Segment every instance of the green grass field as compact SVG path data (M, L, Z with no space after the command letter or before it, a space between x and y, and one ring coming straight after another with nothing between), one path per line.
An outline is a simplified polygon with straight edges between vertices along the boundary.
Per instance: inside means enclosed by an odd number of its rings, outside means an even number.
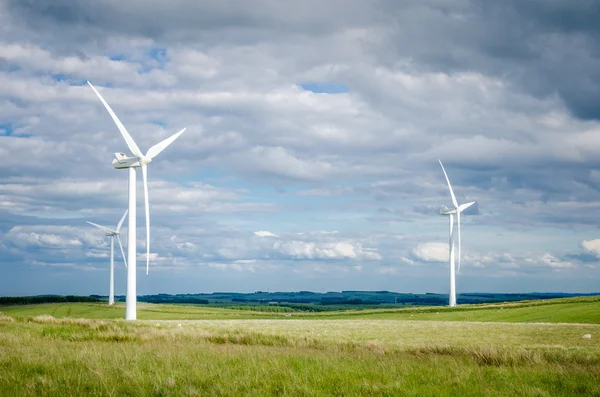
M316 313L271 313L189 306L139 304L138 322L124 322L124 308L82 303L2 307L0 319L0 395L157 395L207 395L358 396L381 395L432 396L555 396L600 396L600 299L591 297L482 306L468 306L451 309L441 307Z
M200 305L193 306L138 303L138 320L219 319L369 319L412 320L457 321L495 322L552 322L600 324L600 297L582 297L557 299L542 301L529 301L484 305L462 305L456 308L440 307L420 307L397 309L383 309L353 310L311 313L305 312L271 312L217 308ZM49 315L59 318L63 317L97 319L124 319L125 311L124 303L110 307L106 304L90 303L53 303L32 305L0 307L0 312L15 317L29 317L41 315Z

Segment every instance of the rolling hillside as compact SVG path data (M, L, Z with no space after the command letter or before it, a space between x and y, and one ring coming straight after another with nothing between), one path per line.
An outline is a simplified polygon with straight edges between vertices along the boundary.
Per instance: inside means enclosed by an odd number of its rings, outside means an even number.
M314 313L300 312L264 312L256 310L243 310L187 305L148 304L144 303L138 304L138 319L143 320L242 319L379 319L447 321L500 322L540 322L600 324L600 297L582 297L545 300L516 302L499 304L469 305L461 305L456 308L440 307L425 307L401 309L390 309L350 310ZM57 303L55 304L44 304L0 307L0 312L17 317L31 317L41 315L49 315L59 318L64 317L98 319L124 318L124 305L118 304L110 308L107 304L87 303Z

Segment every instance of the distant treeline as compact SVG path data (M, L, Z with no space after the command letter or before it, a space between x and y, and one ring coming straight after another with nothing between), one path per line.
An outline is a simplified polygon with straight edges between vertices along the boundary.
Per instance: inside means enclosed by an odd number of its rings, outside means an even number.
M95 297L87 296L79 296L71 295L63 296L49 295L47 296L36 296L14 297L0 297L0 306L15 305L40 304L41 303L55 303L78 302L101 302L101 300Z
M201 298L191 295L173 295L160 294L156 295L150 295L138 296L138 302L155 303L183 304L210 304L209 300ZM125 297L123 297L121 301L125 301Z
M444 294L428 293L417 294L409 293L399 293L387 291L363 291L350 290L338 292L326 292L322 293L309 291L287 292L272 292L258 291L251 293L223 292L188 294L163 294L139 296L138 301L151 303L198 304L220 307L243 308L251 305L256 311L258 306L273 306L284 307L304 311L323 311L380 307L433 306L442 306L448 304L448 296ZM457 298L459 304L471 304L558 298L585 294L547 293L475 293L460 293ZM125 301L125 296L118 296L116 300Z
M251 293L224 292L189 294L168 294L144 295L136 297L139 302L153 303L199 305L207 305L215 307L227 307L243 310L278 311L307 311L314 312L338 310L378 308L386 308L420 306L443 306L448 304L448 296L444 294L428 293L417 294L409 293L399 293L387 291L356 291L329 292L320 293L307 291L291 292L272 292L258 291ZM460 293L457 298L458 304L469 304L492 303L528 300L548 299L599 294L541 293L475 293ZM93 295L87 296L72 296L43 295L24 297L0 297L0 305L15 305L62 302L107 302L107 296ZM116 301L125 302L125 295L115 296Z

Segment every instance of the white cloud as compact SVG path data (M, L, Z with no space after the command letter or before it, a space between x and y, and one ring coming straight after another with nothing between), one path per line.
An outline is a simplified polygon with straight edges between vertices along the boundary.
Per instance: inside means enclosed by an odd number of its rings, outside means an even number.
M596 239L592 240L586 240L582 241L581 246L587 251L591 253L600 258L600 239Z
M477 274L480 271L485 271L486 275L502 274L507 275L507 271L512 271L514 275L534 272L538 273L542 273L548 268L556 270L576 268L576 264L571 261L561 259L549 253L527 253L513 254L505 252L477 252L471 247L467 253L463 252L461 271L466 271ZM400 262L408 265L412 265L416 262L420 261L425 262L437 262L448 263L448 243L429 242L417 245L411 252L412 258L401 257ZM459 260L455 259L457 265Z
M55 268L65 268L74 269L82 271L95 271L100 269L92 266L87 266L75 263L65 262L50 262L38 261L34 261L31 263L35 266Z
M382 260L381 255L376 250L363 248L361 244L357 242L342 241L336 242L310 242L293 240L291 241L278 241L273 244L273 249L293 258L304 259L351 259L374 260Z
M407 257L400 257L400 262L404 264L413 265L415 265L416 264L414 260Z
M413 249L412 253L416 259L426 262L447 262L449 257L449 249L447 243L435 242L430 242L426 243L420 244Z
M8 231L4 236L6 241L24 249L31 248L57 248L61 249L78 248L83 246L83 238L90 242L98 241L86 233L85 237L75 237L81 231L74 228L58 226L47 226L43 227L39 226L15 226Z
M548 253L545 253L541 258L542 263L543 263L552 268L557 269L561 269L572 268L576 266L572 263L568 261L563 261L559 259Z
M104 252L89 251L85 253L86 257L95 258L109 258L109 254L108 251Z
M189 242L184 242L182 243L178 243L177 246L180 250L186 250L193 251L197 248L196 244Z
M263 267L255 265L253 262L236 261L229 263L207 263L206 266L219 270L223 271L227 271L232 270L238 272L247 272L254 273Z
M255 235L261 237L278 237L277 235L272 233L268 231L258 231L254 232Z
M248 260L257 259L277 261L290 259L311 260L341 260L345 259L371 261L382 260L383 258L376 248L366 247L359 241L346 238L338 233L309 232L277 235L265 230L252 233L252 239L243 234L233 238L220 238L213 249L216 256L233 260Z
M144 75L137 72L145 65L121 60L112 60L104 56L96 55L84 57L72 55L63 56L57 55L33 45L12 44L0 43L0 52L4 60L11 63L20 65L23 69L33 72L51 73L59 75L70 76L84 80L99 81L115 81L130 84L157 84L163 86L168 86L174 84L176 80L174 76L161 70L152 70Z

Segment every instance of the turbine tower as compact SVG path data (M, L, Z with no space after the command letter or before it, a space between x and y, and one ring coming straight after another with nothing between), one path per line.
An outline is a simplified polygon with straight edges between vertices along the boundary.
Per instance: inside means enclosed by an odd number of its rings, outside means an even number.
M110 266L109 289L109 305L114 305L114 239L116 236L122 255L126 267L127 269L127 263L124 251L122 246L121 241L119 236L121 227L128 212L127 209L124 214L120 220L115 230L109 228L92 222L86 221L88 223L96 227L105 232L105 236L110 236L110 245L111 249L110 258Z
M456 306L455 270L455 255L454 251L455 247L454 243L455 239L454 228L454 215L456 215L457 221L458 243L458 271L460 271L461 251L461 227L460 225L461 213L476 202L471 202L460 205L458 204L449 180L441 160L438 160L442 169L447 182L454 208L449 208L443 205L440 211L440 215L449 215L449 264L450 278L449 301L449 306L453 307Z
M185 128L166 139L151 147L144 155L116 115L108 104L92 84L88 80L88 84L99 98L117 126L123 137L130 151L134 157L129 157L124 153L115 153L115 158L112 162L112 166L116 169L129 169L129 196L128 239L128 261L126 303L126 320L136 320L136 300L137 296L136 291L136 168L141 168L142 172L145 206L146 230L146 273L148 275L150 247L149 249L150 231L150 223L147 178L147 165L186 130Z

